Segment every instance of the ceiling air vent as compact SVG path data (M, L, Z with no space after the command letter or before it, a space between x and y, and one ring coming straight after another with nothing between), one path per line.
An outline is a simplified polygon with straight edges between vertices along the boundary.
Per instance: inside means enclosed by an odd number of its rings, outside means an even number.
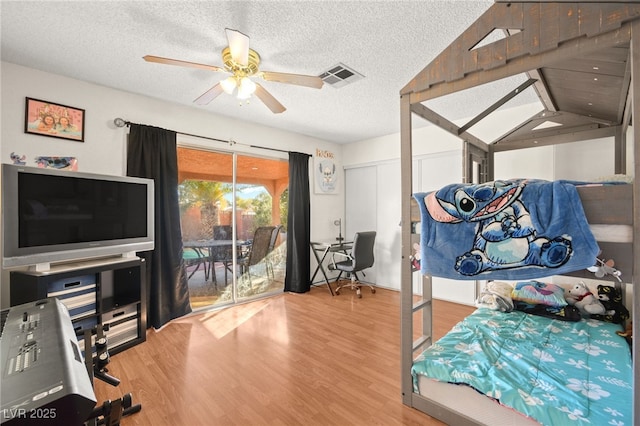
M330 85L335 88L340 88L363 78L364 76L361 74L341 63L338 64L332 67L328 70L322 73L319 77L326 83Z

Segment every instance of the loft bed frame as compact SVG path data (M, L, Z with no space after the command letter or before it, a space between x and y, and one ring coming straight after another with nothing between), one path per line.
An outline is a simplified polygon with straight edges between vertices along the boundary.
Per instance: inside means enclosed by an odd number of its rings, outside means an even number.
M613 2L496 1L486 12L401 90L402 243L401 306L401 365L403 403L450 424L478 424L477 420L461 413L453 406L444 405L413 392L411 369L416 354L432 344L431 276L423 276L421 301L414 295L411 263L412 245L420 239L413 231L421 216L412 195L412 118L417 115L461 139L463 154L463 182L471 182L474 175L482 182L493 180L495 152L602 138L613 138L615 149L615 173L633 175L633 184L614 188L606 187L580 188L579 192L589 223L626 225L630 230L630 241L619 243L598 243L608 258L614 258L625 282L633 285L632 314L634 339L632 345L633 367L633 424L640 424L640 344L638 340L640 325L640 279L640 124L629 128L636 109L640 109L640 3L627 1ZM512 76L526 74L528 80L464 125L459 126L424 105L426 101ZM473 135L472 127L530 86L534 88L545 109L527 120L496 141L486 142ZM495 30L501 30L505 38L480 47L481 40ZM631 170L627 170L627 133L631 135L631 150L635 155ZM535 129L550 118L561 126Z

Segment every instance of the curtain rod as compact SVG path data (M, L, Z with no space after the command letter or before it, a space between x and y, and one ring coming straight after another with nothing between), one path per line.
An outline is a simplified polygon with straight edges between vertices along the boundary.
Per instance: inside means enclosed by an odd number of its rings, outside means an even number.
M194 134L171 130L177 133L187 136L195 137L229 144L231 146L239 143L231 139L230 140L226 140L205 136L198 135ZM129 121L125 120L121 118L115 118L114 121L115 126L118 127L130 126L132 124L136 124L141 125L138 123L133 123ZM253 148L263 149L285 153L289 153L289 151L273 148L256 145L250 145L240 143L240 145L247 146Z

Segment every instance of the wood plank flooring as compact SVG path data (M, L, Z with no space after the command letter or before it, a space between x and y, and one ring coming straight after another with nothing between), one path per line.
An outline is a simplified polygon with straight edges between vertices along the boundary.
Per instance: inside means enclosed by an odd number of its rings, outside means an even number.
M363 287L363 299L357 299L353 291L347 290L332 298L325 287L315 287L307 294L284 294L215 312L192 315L172 322L158 331L148 330L146 342L111 357L108 371L122 381L117 388L96 380L96 394L99 404L108 399L115 399L131 391L133 402L142 404L142 411L121 420L124 425L442 425L439 421L402 404L400 388L400 292L380 289L374 294ZM439 338L457 322L473 311L473 307L434 301L434 338Z

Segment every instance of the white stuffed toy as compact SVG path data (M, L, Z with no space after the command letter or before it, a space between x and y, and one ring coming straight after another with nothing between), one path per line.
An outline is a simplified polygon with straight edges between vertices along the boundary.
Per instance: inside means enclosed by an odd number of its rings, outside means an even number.
M578 308L581 314L585 315L598 314L603 315L606 311L604 306L597 297L592 294L586 285L582 281L571 288L566 292L565 297L569 305L572 305Z

